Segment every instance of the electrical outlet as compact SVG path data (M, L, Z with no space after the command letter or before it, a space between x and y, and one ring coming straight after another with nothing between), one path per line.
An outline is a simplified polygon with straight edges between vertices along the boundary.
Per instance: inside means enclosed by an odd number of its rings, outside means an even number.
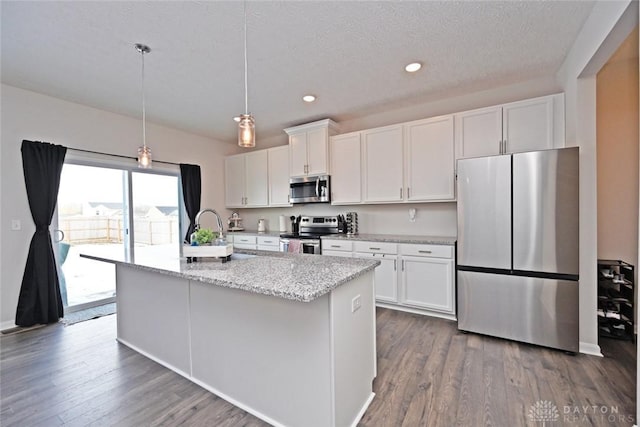
M410 208L409 211L409 218L410 222L415 222L416 220L416 209L414 208Z
M21 221L18 219L15 219L11 220L11 230L16 231L22 230L21 229Z
M361 308L361 295L359 294L352 299L351 307L352 313L354 313Z

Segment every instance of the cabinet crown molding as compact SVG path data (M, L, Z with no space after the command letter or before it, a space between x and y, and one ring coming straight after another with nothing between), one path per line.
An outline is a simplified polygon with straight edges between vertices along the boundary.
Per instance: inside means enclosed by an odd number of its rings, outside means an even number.
M296 134L319 128L327 127L331 135L339 132L339 125L334 121L330 119L324 119L322 120L316 121L284 129L284 131L289 135Z

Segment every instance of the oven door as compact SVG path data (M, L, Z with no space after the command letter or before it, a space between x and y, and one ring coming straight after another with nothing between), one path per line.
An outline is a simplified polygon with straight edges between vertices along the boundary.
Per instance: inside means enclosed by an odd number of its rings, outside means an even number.
M302 253L312 254L321 255L320 240L312 239L311 239L305 239L301 241L301 247Z

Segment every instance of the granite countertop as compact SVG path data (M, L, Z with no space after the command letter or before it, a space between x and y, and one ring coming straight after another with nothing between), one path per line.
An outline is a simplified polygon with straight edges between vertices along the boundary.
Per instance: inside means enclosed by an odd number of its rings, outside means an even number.
M427 244L448 245L455 245L458 237L446 236L422 236L406 235L384 234L358 234L354 236L349 236L345 234L333 234L333 235L322 236L322 240L341 240L364 241L386 242L393 243Z
M258 251L251 251L259 256L232 260L225 263L212 259L200 258L198 262L187 263L185 258L153 259L139 260L135 262L106 258L83 254L82 257L137 268L141 270L159 273L220 286L244 290L249 292L273 296L301 302L310 302L351 280L373 269L381 263L376 260L313 255L307 254L294 254ZM241 258L242 252L237 252Z
M259 232L256 230L248 230L246 229L242 231L225 231L224 233L227 235L253 235L260 236L279 237L282 233L278 231L273 231Z

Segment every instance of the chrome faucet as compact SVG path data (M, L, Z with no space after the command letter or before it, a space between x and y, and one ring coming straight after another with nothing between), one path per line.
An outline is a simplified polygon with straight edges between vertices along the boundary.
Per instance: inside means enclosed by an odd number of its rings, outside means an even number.
M220 216L215 210L206 208L198 212L195 218L195 230L201 229L200 228L200 218L202 214L206 212L210 212L212 213L216 216L219 234L219 238L223 238L223 224Z

